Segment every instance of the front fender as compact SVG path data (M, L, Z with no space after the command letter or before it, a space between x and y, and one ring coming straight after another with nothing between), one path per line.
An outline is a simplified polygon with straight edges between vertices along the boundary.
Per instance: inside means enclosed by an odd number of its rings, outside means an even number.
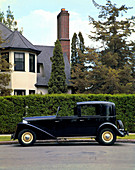
M18 137L19 132L24 129L30 129L34 131L35 132L37 132L37 134L40 133L43 135L45 135L49 137L47 138L56 139L56 137L55 136L40 128L36 126L32 125L28 123L26 123L20 122L22 123L18 123L16 131L12 138L15 139L19 138Z
M101 129L108 128L113 129L111 130L115 130L114 131L117 137L118 136L124 137L126 133L125 131L117 128L117 126L112 123L108 122L101 124L98 129L97 132L98 133L99 133Z

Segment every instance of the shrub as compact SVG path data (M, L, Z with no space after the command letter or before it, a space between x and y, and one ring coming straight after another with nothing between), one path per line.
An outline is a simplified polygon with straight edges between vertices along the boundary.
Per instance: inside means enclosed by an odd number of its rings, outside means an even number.
M21 121L23 116L26 114L27 118L29 116L44 116L57 114L56 113L58 106L61 108L59 114L63 116L68 116L73 115L73 108L75 107L76 103L76 102L85 101L107 101L114 102L116 106L117 118L122 120L126 129L131 132L135 132L135 95L131 94L131 95L116 95L94 94L75 94L77 95L71 94L73 95L65 94L53 94L49 95L38 95L20 96L0 97L0 133L11 133L15 131L16 124ZM28 107L26 110L26 106Z

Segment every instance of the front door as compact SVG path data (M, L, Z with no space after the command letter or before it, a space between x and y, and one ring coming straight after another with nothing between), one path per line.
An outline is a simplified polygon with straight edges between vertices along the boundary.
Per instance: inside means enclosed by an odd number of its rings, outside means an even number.
M55 135L58 137L65 137L78 136L78 119L80 119L76 116L70 116L72 117L66 116L68 117L57 117L54 123L55 131Z

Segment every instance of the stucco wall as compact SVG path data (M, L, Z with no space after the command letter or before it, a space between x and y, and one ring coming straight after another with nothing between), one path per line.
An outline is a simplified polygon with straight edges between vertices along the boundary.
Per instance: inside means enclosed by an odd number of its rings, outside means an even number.
M37 87L37 93L40 94L44 94L42 95L47 94L48 94L48 90L47 87ZM68 90L67 94L72 94L72 91L69 87Z
M35 55L35 73L31 72L29 72L29 52L25 52L25 71L14 71L14 52L17 52L15 51L11 51L9 54L9 62L13 64L13 68L12 68L13 70L11 74L11 88L14 90L15 89L18 90L26 90L26 95L30 94L29 93L29 90L35 90L35 93L37 93L37 89L36 89L35 85L37 81L37 55ZM16 51L21 53L23 51ZM14 94L14 92L13 90L12 94L13 96Z

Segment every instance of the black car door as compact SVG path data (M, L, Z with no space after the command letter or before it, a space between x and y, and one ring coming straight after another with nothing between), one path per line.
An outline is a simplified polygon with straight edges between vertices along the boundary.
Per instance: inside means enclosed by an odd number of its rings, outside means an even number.
M54 123L55 129L55 135L58 137L65 137L78 136L78 118L79 120L78 116L68 116L66 117L57 117Z
M99 127L99 125L101 121L100 110L99 111L100 107L99 105L81 105L80 108L80 116L78 120L78 135L81 136L94 136L96 135L97 127Z

